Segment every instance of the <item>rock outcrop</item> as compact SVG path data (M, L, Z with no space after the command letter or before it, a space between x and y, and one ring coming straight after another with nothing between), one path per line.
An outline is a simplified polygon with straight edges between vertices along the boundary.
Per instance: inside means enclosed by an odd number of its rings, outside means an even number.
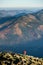
M21 54L13 53L7 53L9 52L6 53L0 52L0 65L43 65L43 58L41 58L30 56Z

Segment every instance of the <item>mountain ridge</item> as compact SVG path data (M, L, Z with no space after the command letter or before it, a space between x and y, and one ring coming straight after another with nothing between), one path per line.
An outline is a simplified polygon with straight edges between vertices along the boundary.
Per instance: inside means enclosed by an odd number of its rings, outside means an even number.
M4 17L3 19L3 16L0 20L0 41L1 41L0 44L2 41L1 40L4 40L5 43L5 40L12 40L12 43L20 43L22 41L27 41L32 40L36 39L34 40L39 39L42 37L43 37L43 9L39 11L35 13L31 13L27 14L25 13L21 13L17 15L10 17ZM40 16L41 16L41 17L40 18ZM2 20L1 21L1 19L2 19ZM9 43L9 42L8 41L8 43ZM10 41L10 43L11 43L11 42Z

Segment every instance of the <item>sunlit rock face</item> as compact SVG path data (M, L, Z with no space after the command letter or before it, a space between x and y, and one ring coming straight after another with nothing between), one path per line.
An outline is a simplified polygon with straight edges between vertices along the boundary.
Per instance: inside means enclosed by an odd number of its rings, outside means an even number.
M43 32L43 25L39 25L38 30L42 30Z
M31 13L27 13L29 14L23 13L21 13L14 16L6 16L4 17L0 16L0 44L4 44L3 43L5 44L10 43L8 44L19 43L29 41L35 40L39 39L43 37L43 10L40 10L40 11L33 13L35 12ZM4 13L5 13L5 12L4 11ZM2 12L2 14L3 14L3 13Z

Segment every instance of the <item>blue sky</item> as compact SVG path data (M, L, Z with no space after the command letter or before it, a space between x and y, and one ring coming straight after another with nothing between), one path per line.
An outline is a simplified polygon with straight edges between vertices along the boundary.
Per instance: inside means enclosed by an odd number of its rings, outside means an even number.
M0 0L0 7L43 7L43 0Z

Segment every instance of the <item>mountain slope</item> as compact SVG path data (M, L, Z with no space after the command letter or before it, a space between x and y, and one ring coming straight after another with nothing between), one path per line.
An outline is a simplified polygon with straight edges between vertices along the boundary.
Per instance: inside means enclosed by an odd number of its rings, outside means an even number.
M14 16L4 17L0 17L0 44L8 44L6 43L10 44L24 42L34 40L35 40L39 39L43 37L43 9L39 11L38 12L26 14L27 13L21 13Z

